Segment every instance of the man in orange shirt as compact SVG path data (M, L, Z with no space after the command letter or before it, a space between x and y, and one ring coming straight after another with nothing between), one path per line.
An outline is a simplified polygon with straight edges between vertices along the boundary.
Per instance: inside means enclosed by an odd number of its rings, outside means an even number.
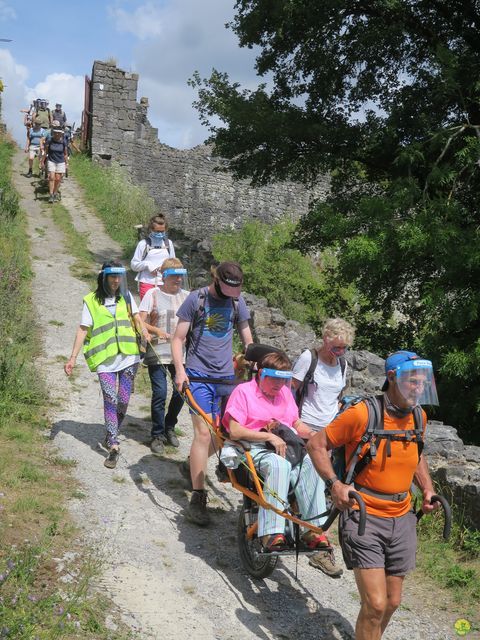
M366 431L369 413L366 402L359 402L338 415L328 426L310 439L307 448L314 465L330 490L334 506L342 512L340 519L340 539L345 563L354 573L361 600L361 606L356 625L356 640L380 640L394 611L400 606L404 576L415 567L416 541L416 517L412 507L410 488L413 480L423 493L423 512L429 512L439 506L430 504L434 491L427 464L422 452L426 418L425 412L421 410L421 425L415 425L414 409L422 404L438 404L431 362L410 351L399 351L390 355L385 362L386 379L381 391L385 393L378 399L383 423L374 427L383 433L369 439L360 452L360 460L367 454L368 464L359 463L354 479L354 488L362 494L368 515L365 536L358 536L358 513L348 495L352 486L341 481L335 474L328 451L345 444L345 455L348 465Z

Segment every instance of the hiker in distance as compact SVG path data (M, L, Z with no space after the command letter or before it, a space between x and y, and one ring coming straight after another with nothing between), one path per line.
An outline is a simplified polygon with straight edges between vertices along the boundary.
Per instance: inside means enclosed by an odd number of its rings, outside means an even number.
M105 446L110 453L103 464L108 468L115 468L119 457L119 430L126 413L136 373L140 359L138 341L138 335L143 336L145 340L150 341L150 334L143 324L135 302L127 288L126 271L120 262L112 260L103 264L97 278L97 289L84 297L82 314L80 324L77 330L71 355L64 367L67 376L71 375L76 363L77 356L82 348L88 366L91 371L97 373L103 396L105 425L106 429Z
M420 405L438 405L432 363L409 351L398 351L389 356L385 363L386 380L382 388L383 395L362 400L343 411L328 425L308 441L307 448L315 467L330 489L334 506L340 510L339 535L344 559L348 569L353 570L361 602L360 610L356 624L356 640L380 640L393 614L401 602L403 584L406 574L415 567L416 543L416 515L412 505L411 485L414 481L423 496L422 509L428 513L440 505L431 503L434 488L422 450L426 425L426 415ZM358 536L358 511L348 496L352 480L356 490L360 492L365 503L367 514L365 535ZM329 454L329 449L345 446L345 458L347 462L347 478L340 479L335 474ZM371 434L364 445L361 437Z
M165 216L160 213L151 218L148 225L148 235L138 243L131 261L131 269L137 273L136 279L139 287L139 296L141 301L149 289L162 284L162 279L158 268L166 258L175 258L175 250L172 241L168 238L167 233L168 226Z

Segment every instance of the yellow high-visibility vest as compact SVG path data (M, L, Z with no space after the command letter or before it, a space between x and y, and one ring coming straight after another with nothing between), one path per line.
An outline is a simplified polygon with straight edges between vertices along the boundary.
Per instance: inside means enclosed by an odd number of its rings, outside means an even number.
M100 364L119 353L127 355L139 355L136 335L129 317L125 300L122 296L116 303L116 313L114 317L105 306L98 303L93 292L84 297L84 301L88 308L93 320L93 326L89 327L83 349L84 356L91 371L95 371Z

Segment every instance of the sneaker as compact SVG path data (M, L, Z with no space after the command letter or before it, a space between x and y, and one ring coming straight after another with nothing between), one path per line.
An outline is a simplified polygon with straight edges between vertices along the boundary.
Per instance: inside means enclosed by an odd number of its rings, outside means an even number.
M200 526L207 526L210 521L210 517L206 507L207 499L207 492L204 490L200 490L196 491L193 491L189 505L186 511L186 516L188 520Z
M108 457L106 458L104 462L104 466L110 469L111 469L115 468L119 458L120 453L118 448L111 448Z
M318 551L309 557L309 564L313 567L319 569L329 577L336 578L342 576L343 570L335 564L335 558L333 549L329 550L324 550Z
M150 446L151 452L155 455L161 455L164 453L165 445L163 438L159 437L154 437L151 442Z
M168 444L171 446L178 448L180 443L174 431L174 429L167 429L165 435L167 445Z
M188 488L191 492L193 490L193 486L192 484L190 468L190 462L189 458L181 463L180 462L179 469L181 474L188 482Z
M33 175L31 168L28 172L26 177L31 178Z
M49 197L48 202L50 203L54 203L55 199L55 197L52 193Z

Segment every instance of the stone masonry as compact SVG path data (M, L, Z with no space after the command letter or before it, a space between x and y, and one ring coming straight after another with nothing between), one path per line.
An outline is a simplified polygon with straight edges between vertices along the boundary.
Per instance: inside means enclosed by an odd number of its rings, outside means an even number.
M299 184L288 182L253 188L245 181L234 181L228 173L216 171L222 161L211 156L211 148L201 145L189 150L179 150L160 143L157 130L151 126L147 118L148 98L142 98L136 102L138 75L123 71L111 63L95 61L92 69L90 107L91 118L90 135L90 146L93 159L104 163L117 162L128 170L134 181L144 185L163 211L167 214L172 227L180 229L190 238L210 240L219 231L230 228L237 228L248 219L272 222L288 215L295 220L307 212L311 199L325 197L329 182L324 178L312 192Z

